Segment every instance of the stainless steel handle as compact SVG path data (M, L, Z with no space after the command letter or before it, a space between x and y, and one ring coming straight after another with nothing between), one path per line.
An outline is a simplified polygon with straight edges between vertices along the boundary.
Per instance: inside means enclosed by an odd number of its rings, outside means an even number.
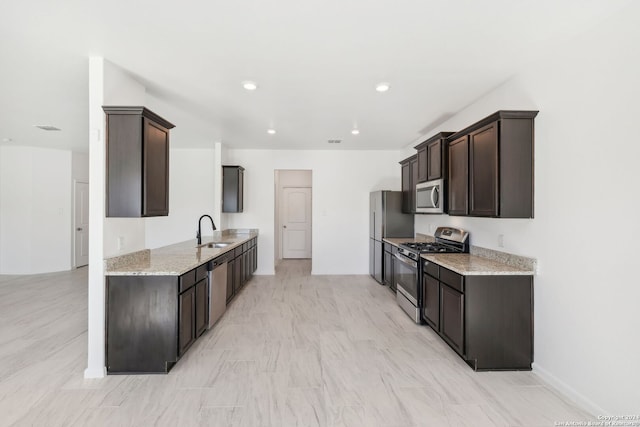
M399 261L411 266L417 269L417 262L406 258L398 253L396 253L395 256Z
M438 187L436 186L435 185L432 189L430 196L432 207L437 207L438 199Z

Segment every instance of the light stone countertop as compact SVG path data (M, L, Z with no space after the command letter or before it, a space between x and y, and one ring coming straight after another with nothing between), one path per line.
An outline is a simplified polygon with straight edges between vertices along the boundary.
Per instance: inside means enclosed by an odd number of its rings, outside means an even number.
M459 274L464 275L535 275L535 270L536 260L520 256L473 246L471 248L471 254L421 254L422 258L440 265ZM401 243L412 242L433 241L435 237L417 233L415 238L384 238L383 241L398 247Z
M253 238L258 236L257 230L230 233L225 230L225 232L219 232L211 236L203 236L202 245L214 242L223 242L230 243L228 247L218 248L197 247L196 238L175 244L150 250L144 250L111 258L105 260L105 276L158 275L179 276L211 260L232 250Z
M435 263L443 267L462 275L470 276L475 275L534 275L535 271L531 269L514 266L490 259L470 254L422 254L421 258Z

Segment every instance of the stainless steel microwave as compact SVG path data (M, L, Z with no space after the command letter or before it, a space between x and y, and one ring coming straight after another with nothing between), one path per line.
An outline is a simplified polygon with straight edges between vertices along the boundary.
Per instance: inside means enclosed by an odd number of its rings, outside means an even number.
M439 179L416 184L416 213L443 213L444 209L444 191L443 180Z

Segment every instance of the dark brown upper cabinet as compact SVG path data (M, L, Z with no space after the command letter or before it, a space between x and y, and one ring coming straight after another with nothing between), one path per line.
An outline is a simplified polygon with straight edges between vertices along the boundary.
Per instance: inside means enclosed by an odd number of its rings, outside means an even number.
M415 188L418 181L418 155L414 155L399 162L401 165L402 175L401 173L402 181L402 213L415 213L416 208L415 203Z
M465 135L451 141L448 145L448 211L449 215L468 215L468 136Z
M142 106L104 106L107 133L106 138L106 217L136 217L167 216L169 208L169 131L174 125Z
M446 157L446 138L454 133L452 132L440 132L415 147L417 151L417 183L438 179L446 177L447 164Z
M223 166L223 199L222 212L231 213L238 213L243 212L243 194L244 172L244 168L240 166Z
M523 111L501 110L454 134L449 137L449 172L449 215L463 215L506 218L534 218L534 119L539 111Z

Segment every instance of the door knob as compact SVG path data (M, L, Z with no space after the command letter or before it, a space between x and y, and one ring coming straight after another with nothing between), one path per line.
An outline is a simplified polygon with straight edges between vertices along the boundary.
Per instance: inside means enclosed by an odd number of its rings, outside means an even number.
M285 226L284 224L283 228L287 228L286 224Z
M79 228L78 226L77 231L82 231L83 230L80 226Z

